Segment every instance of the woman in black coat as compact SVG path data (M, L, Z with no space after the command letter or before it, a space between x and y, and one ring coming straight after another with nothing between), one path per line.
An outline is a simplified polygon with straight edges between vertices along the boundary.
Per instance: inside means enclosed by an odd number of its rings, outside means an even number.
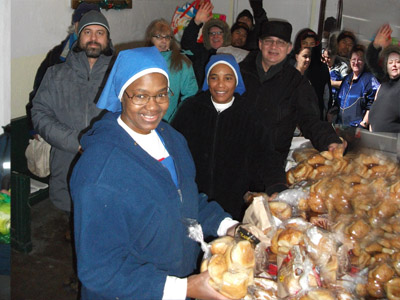
M201 93L186 100L179 109L171 124L186 137L196 166L196 180L200 192L206 193L210 199L215 200L229 213L237 220L242 220L245 209L243 197L247 191L267 192L270 196L287 188L284 170L278 153L274 151L268 133L263 127L257 123L257 113L253 110L251 100L242 96L245 90L239 67L232 55L220 54L211 57L205 71L206 77Z

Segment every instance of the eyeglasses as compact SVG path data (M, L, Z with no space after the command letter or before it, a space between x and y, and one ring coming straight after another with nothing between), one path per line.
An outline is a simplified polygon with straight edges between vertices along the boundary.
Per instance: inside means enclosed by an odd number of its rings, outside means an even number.
M169 101L169 93L170 93L172 97L174 94L170 88L168 88L167 92L162 92L157 95L153 96L146 94L137 94L130 96L126 91L126 89L124 92L128 98L128 99L132 101L133 104L143 106L141 105L145 105L150 101L151 97L155 99L156 103L161 104L163 104Z
M223 31L215 31L213 32L208 32L209 36L211 36L222 35L223 33Z
M283 47L287 45L288 44L287 42L280 39L276 40L272 39L268 39L268 38L262 41L263 44L267 46L271 46L275 43L277 47Z
M159 35L153 35L152 37L157 39L158 40L166 39L164 40L169 41L172 39L172 36L168 35L163 35L157 34Z

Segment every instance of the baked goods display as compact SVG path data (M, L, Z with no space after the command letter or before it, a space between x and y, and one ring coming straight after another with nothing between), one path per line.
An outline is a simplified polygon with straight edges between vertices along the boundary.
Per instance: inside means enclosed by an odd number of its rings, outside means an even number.
M340 279L348 275L360 277L356 285L345 284L347 292L351 294L353 298L378 299L400 299L400 180L398 163L384 156L381 152L373 151L358 153L350 153L344 156L338 151L332 153L328 152L316 153L312 151L305 151L301 156L299 152L292 157L299 163L287 172L288 183L295 189L300 187L309 193L306 200L308 207L307 218L312 224L317 226L307 230L324 230L330 234L330 239L319 239L318 245L312 241L321 234L317 232L304 236L303 241L317 247L307 248L307 253L320 268L319 273L323 287L330 289L342 288L345 281ZM272 239L271 251L277 250ZM335 272L328 272L332 266ZM330 249L335 249L335 253L331 253ZM342 248L335 247L335 243ZM346 294L340 298L347 298Z
M244 226L251 234L242 232L241 237L250 241L227 237L219 238L210 244L212 256L203 262L202 271L208 269L211 279L209 284L228 298L252 300L259 299L286 299L290 300L329 299L347 300L354 299L379 299L400 300L400 171L399 164L379 152L348 153L343 157L343 149L339 148L332 152L318 152L314 149L302 149L292 154L298 164L286 172L290 189L282 192L270 199L265 193L246 193L245 200L249 206L243 220ZM242 254L246 251L253 254L246 258Z

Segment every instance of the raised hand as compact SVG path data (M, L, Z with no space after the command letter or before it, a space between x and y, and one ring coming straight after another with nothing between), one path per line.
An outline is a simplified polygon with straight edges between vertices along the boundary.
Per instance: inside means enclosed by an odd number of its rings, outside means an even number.
M373 42L374 47L377 48L381 47L384 48L390 45L391 43L391 36L392 30L389 24L384 24L386 25L381 26L378 31Z
M201 23L205 23L212 18L212 11L214 7L210 1L206 1L208 2L203 2L200 6L195 16L194 21L197 24L195 25L200 25Z

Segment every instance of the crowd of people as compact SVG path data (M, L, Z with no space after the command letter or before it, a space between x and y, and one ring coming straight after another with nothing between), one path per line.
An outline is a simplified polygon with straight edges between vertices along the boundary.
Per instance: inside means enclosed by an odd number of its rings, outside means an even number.
M148 26L145 35L145 46L115 53L110 37L110 28L107 20L97 7L83 2L74 13L72 34L49 54L39 70L27 110L32 122L32 136L39 134L52 146L51 157L50 198L57 207L71 215L77 259L77 274L82 285L81 299L225 299L208 284L208 272L198 273L197 261L200 251L198 243L187 236L187 221L193 219L201 224L205 238L233 235L245 211L244 195L247 191L264 192L271 197L286 189L285 164L296 129L319 151L332 151L347 144L336 133L333 124L375 131L400 132L399 80L400 76L400 47L390 43L391 29L389 25L382 26L368 48L358 44L356 36L348 30L320 38L310 27L300 30L292 43L292 26L289 21L268 19L261 0L249 0L252 11L243 10L231 27L225 21L212 18L212 2L204 2L186 28L179 44L175 39L169 22L164 19L153 20ZM203 42L197 41L201 29Z

